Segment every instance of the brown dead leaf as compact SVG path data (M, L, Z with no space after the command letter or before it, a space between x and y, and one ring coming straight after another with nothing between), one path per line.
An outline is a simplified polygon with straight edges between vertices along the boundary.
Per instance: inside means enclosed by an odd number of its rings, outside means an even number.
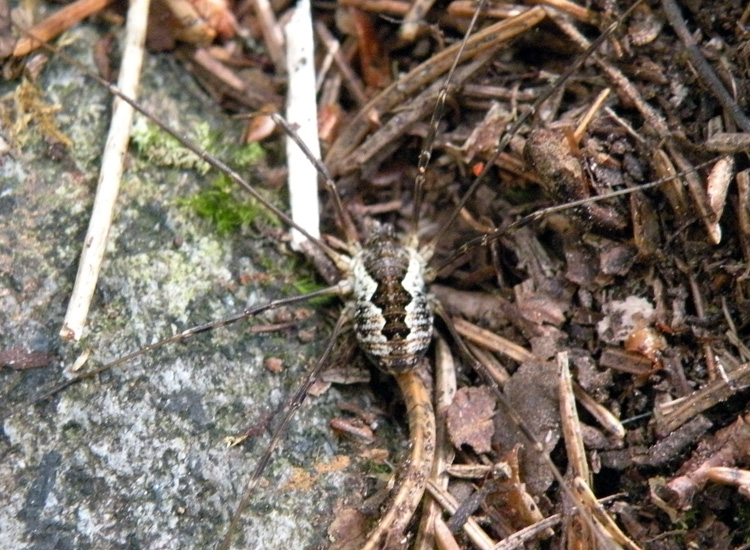
M479 156L483 156L492 152L512 116L498 102L493 102L483 121L476 125L469 137L463 145L464 156L467 162Z
M361 547L365 540L368 530L368 520L361 512L354 508L343 508L336 513L336 516L328 529L328 534L332 542L330 548L333 550L353 550Z
M546 452L550 452L556 445L560 437L560 418L558 402L556 367L554 362L534 362L530 361L521 365L506 384L504 390L508 404L526 423L544 445ZM524 480L531 494L540 495L548 489L553 479L546 462L536 451L527 448L528 442L505 412L504 407L500 407L494 418L495 430L493 441L504 452L508 452L519 444L523 447L521 455L522 470L524 474Z
M460 448L464 444L470 446L479 454L488 453L491 449L493 430L493 417L496 403L490 389L486 387L465 387L458 390L453 402L447 411L447 425L451 441L456 448Z
M627 274L635 261L636 257L637 249L630 245L630 243L621 243L615 244L609 243L603 247L599 257L599 264L601 272L606 275L612 275L623 276Z
M571 309L571 293L563 281L552 278L548 278L544 287L537 287L532 280L528 279L522 283L515 286L514 290L517 305L523 317L537 324L548 324L559 327L566 321L566 313Z
M267 357L264 361L264 367L269 371L273 373L279 373L284 370L284 366L282 358L272 357Z
M590 197L590 185L582 168L580 155L571 147L568 132L550 129L536 129L529 135L524 150L524 155L537 172L548 192L560 201L580 200ZM599 228L616 233L624 230L628 224L627 218L612 205L596 202L584 204L575 214L584 223L590 223Z

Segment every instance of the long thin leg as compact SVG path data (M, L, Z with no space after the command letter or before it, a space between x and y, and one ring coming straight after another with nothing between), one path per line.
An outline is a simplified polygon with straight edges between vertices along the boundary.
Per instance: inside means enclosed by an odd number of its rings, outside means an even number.
M411 234L415 239L418 234L421 206L426 173L431 157L439 125L442 118L449 88L460 59L486 1L482 0L475 11L468 28L461 43L457 54L439 91L427 134L421 151L419 155L417 171L414 186L414 201L411 226Z
M350 316L346 308L340 315L323 353L315 367L307 376L304 382L284 407L287 411L272 437L264 452L258 461L254 470L244 489L242 497L233 514L230 524L224 537L218 546L216 550L228 550L241 520L243 512L252 498L257 484L271 458L272 454L297 411L301 406L308 394L310 388L321 371L326 364L345 323L349 320Z
M288 137L295 143L321 176L323 177L326 189L332 200L338 222L347 239L347 243L351 249L357 241L357 237L356 230L352 221L343 206L342 200L331 175L327 168L312 152L300 137L283 117L274 113L272 117L276 123L280 125Z
M715 163L716 159L714 158L708 161L697 164L690 170L676 173L666 177L636 186L589 197L552 206L538 210L494 231L468 240L455 250L435 268L431 268L431 273L426 276L427 281L433 280L436 274L472 249L485 246L514 230L532 223L555 213L571 210L585 205L601 201L608 200L657 187L681 177L688 173L692 173Z
M638 0L624 12L621 18L614 22L600 35L593 41L588 49L558 77L557 81L537 98L529 109L523 112L507 130L501 138L494 152L486 162L482 171L473 181L465 193L458 202L452 213L446 220L425 248L428 252L424 252L429 256L458 216L460 211L465 205L489 172L501 154L524 123L536 113L542 105L546 101L564 85L572 74L579 70L588 57L594 54L596 50L620 25L642 1Z
M163 339L94 369L79 374L75 377L52 387L19 406L0 416L0 421L31 405L46 400L60 392L84 380L91 378L140 356L144 355L169 344L179 342L190 338L198 334L241 321L270 310L283 306L307 301L314 298L334 294L342 295L348 291L345 283L332 286L302 295L275 300L253 307L247 308L241 312L219 320L192 327L170 337Z

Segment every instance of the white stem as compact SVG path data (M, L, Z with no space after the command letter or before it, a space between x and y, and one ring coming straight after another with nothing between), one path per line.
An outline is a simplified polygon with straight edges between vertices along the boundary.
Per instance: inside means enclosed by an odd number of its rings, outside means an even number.
M129 140L134 110L126 103L115 97L110 128L103 156L95 201L79 264L77 276L60 335L64 339L77 341L81 338L89 308L92 300L103 258L123 170L123 163ZM149 4L149 0L131 0L127 19L125 45L118 83L118 88L129 97L136 98L143 60Z
M318 141L315 70L314 63L313 30L309 0L301 0L285 28L287 48L286 53L289 82L286 118L316 158L320 158L320 146ZM315 237L320 236L317 173L314 166L288 136L286 145L291 213L293 220ZM297 231L292 229L292 246L296 248L307 239Z

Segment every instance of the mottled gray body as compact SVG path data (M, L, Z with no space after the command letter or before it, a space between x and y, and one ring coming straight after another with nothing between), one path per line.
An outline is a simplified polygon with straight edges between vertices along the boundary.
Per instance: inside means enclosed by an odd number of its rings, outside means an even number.
M375 228L365 245L352 259L350 279L353 291L354 331L360 348L374 365L387 373L398 374L413 369L425 353L431 341L433 326L433 314L430 296L424 279L426 262L418 250L399 241L392 226L383 225Z

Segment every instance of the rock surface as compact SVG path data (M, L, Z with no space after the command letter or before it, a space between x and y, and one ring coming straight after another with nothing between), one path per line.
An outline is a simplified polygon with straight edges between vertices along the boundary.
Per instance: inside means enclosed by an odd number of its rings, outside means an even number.
M246 325L223 329L139 359L2 419L0 442L0 547L20 549L199 549L215 547L224 534L249 474L268 440L268 430L247 445L227 450L223 438L237 434L268 413L275 413L315 361L327 333L325 318L318 315L305 322L304 329L318 328L313 344L301 345L296 329L250 336ZM109 94L61 60L52 60L38 84L46 102L62 106L55 118L75 146L66 150L33 136L22 148L10 138L10 151L0 157L0 350L12 353L34 352L49 366L22 370L0 368L0 400L2 414L64 378L63 373L85 349L92 351L89 366L111 360L179 330L291 292L287 288L296 275L283 273L285 267L301 264L285 248L268 239L224 238L179 203L207 182L194 171L154 168L131 151L105 263L82 344L62 343L57 336L72 288L93 196L109 113ZM268 470L266 486L251 502L243 518L239 547L276 549L327 546L327 530L335 501L357 491L354 466L322 474L314 466L332 462L342 451L328 425L339 398L335 390L307 401ZM141 98L152 109L188 135L201 120L230 137L232 123L169 57L148 59ZM96 30L86 25L79 27L66 51L88 64ZM282 357L286 371L276 375L263 367L264 357ZM241 285L240 276L266 274L260 284ZM312 481L309 486L288 481L302 472ZM17 83L0 83L0 96L13 92Z

